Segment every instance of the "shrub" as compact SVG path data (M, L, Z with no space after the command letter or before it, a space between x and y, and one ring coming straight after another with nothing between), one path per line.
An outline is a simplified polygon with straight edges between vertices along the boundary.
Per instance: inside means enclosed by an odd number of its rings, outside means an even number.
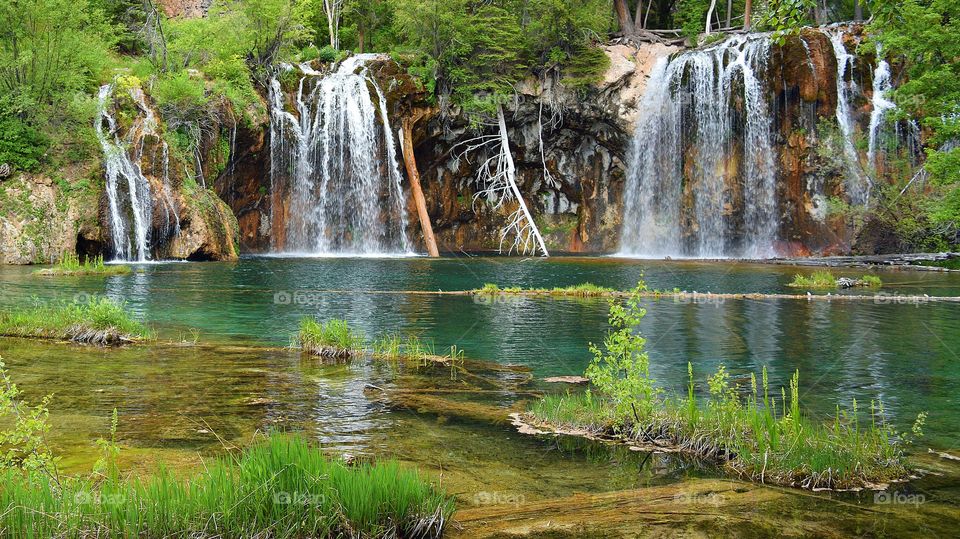
M38 130L9 111L0 100L0 165L5 163L9 164L16 170L33 171L39 168L50 141Z

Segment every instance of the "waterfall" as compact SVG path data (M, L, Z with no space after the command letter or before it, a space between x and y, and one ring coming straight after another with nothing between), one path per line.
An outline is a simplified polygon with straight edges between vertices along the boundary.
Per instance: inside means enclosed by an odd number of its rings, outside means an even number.
M271 212L284 211L285 242L278 246L274 232L274 248L282 247L285 251L318 254L396 254L412 252L406 233L406 213L394 138L387 115L386 98L374 79L367 76L367 63L380 55L364 54L349 57L334 72L326 74L314 70L307 64L299 66L300 75L295 96L288 109L287 96L278 78L272 78L270 87L271 121L271 186L275 194ZM274 207L288 197L288 210ZM286 73L293 72L294 66L285 66Z
M844 154L847 169L846 190L851 203L855 205L865 205L869 203L870 184L860 167L858 154L853 141L855 129L855 125L850 103L860 94L860 90L854 79L853 74L856 56L848 52L843 41L844 33L843 28L830 28L827 34L832 44L837 64L837 95L836 118L843 138Z
M134 120L125 140L121 139L116 120L110 113L114 89L113 83L101 86L98 95L98 113L95 125L96 135L103 151L109 224L112 248L115 259L133 261L145 261L151 258L152 222L154 203L151 185L140 166L146 135L159 139L156 119L140 88L131 88L128 93L138 110L138 117ZM168 150L164 143L163 150L163 208L167 217L166 231L170 230L170 215L174 220L173 234L179 234L179 219L173 202L169 180Z
M877 63L873 79L872 111L870 118L867 160L870 166L876 168L878 164L877 162L878 142L885 118L888 112L897 106L889 99L889 95L892 90L891 71L889 63L882 57L882 52L878 45L877 50Z
M773 153L771 108L761 79L769 58L770 41L767 36L733 36L721 43L704 49L684 52L658 62L651 75L642 102L629 159L624 200L624 219L620 253L631 256L740 257L759 258L773 256L779 223L777 214L776 171Z

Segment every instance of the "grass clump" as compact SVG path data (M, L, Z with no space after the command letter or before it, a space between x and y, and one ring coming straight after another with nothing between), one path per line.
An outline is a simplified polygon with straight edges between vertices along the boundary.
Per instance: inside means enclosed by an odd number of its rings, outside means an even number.
M383 359L395 363L402 362L414 366L425 366L430 358L435 356L435 350L432 342L424 341L415 335L409 335L403 336L397 333L392 333L379 336L372 344L372 355L376 358Z
M798 288L829 289L837 288L837 281L831 272L824 270L814 271L810 276L806 276L799 274L795 275L794 280L787 286Z
M582 297L604 296L614 294L619 292L611 288L600 286L588 282L566 287L556 287L549 291L554 295L560 295Z
M749 390L734 386L724 366L706 380L706 397L697 396L702 390L695 381L692 365L688 365L689 380L685 394L671 395L658 386L650 375L650 361L644 350L645 340L635 331L645 314L639 303L644 289L642 282L625 304L611 303L610 320L615 329L606 336L602 347L591 346L594 358L586 373L593 386L584 393L548 396L533 405L527 417L539 424L565 429L607 434L638 443L675 448L714 462L736 475L760 482L808 488L861 488L908 477L903 448L921 434L926 415L920 413L911 433L898 433L886 421L882 402L871 402L869 411L860 409L855 399L851 410L838 410L829 424L813 420L802 413L799 396L799 372L795 372L787 389L771 392L765 367L760 382L751 374Z
M0 314L0 336L55 339L67 340L84 344L117 345L143 340L152 336L146 326L129 315L123 306L105 297L95 297L86 303L59 303L14 310Z
M473 291L475 294L486 295L509 294L519 294L523 292L522 287L508 287L502 288L498 285L493 283L485 283L482 287Z
M865 275L858 279L842 277L838 279L829 271L821 270L813 273L810 277L797 274L794 279L788 286L796 288L823 289L854 288L858 287L869 288L879 288L883 285L879 276L869 274Z
M362 333L353 331L345 320L339 319L332 319L322 323L312 317L306 317L301 320L299 330L296 339L296 344L305 351L311 354L327 358L340 359L348 358L364 348L364 338Z
M106 265L101 254L95 257L89 257L81 263L77 254L69 253L65 253L53 267L34 271L36 275L51 276L94 275L124 275L130 273L130 267L126 265Z
M110 536L133 537L438 537L452 514L452 502L421 479L416 471L405 469L395 462L364 463L350 467L331 460L301 437L275 434L235 456L219 459L194 476L182 480L164 469L145 479L122 479L118 473L108 473L100 482L88 479L63 479L57 484L46 474L10 469L1 473L4 486L0 493L0 526L10 536L63 537Z

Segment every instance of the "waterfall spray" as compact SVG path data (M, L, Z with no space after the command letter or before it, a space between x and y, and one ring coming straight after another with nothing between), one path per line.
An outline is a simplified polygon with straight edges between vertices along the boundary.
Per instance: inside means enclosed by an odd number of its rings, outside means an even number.
M150 259L152 239L152 218L154 203L151 185L141 169L140 163L143 156L145 138L150 135L159 139L156 119L140 88L131 88L128 93L140 112L128 132L126 140L121 139L116 121L110 112L114 88L112 83L101 86L98 95L98 113L95 125L96 135L103 151L111 242L114 255L117 260L145 261ZM168 148L163 143L163 179L161 199L166 216L165 234L171 232L171 215L173 219L172 234L179 234L180 223L169 182Z
M661 59L653 70L642 103L629 160L620 253L635 256L749 257L756 258L772 256L778 225L776 210L776 168L773 158L771 111L760 79L769 57L770 41L766 36L753 37L735 36L713 47L681 53L669 60ZM732 151L741 140L743 160L737 164ZM735 204L744 207L741 215L732 215L729 209Z
M349 57L331 74L318 73L307 65L299 66L301 74L293 104L297 114L287 111L287 97L278 79L272 79L270 89L271 113L271 183L274 193L288 193L289 209L284 223L286 240L282 250L318 254L375 254L408 253L411 249L406 233L407 220L395 143L389 122L385 96L372 77L368 76L367 62L379 56L367 54ZM275 195L273 207L281 198ZM378 104L374 104L372 95L377 96Z

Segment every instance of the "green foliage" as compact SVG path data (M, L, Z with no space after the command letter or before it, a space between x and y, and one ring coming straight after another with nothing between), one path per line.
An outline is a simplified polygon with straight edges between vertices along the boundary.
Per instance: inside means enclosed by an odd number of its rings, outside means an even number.
M644 350L646 340L638 334L637 329L646 312L641 306L642 293L646 291L646 285L641 281L624 304L611 300L609 323L613 328L604 339L602 349L591 343L590 350L594 358L584 373L597 389L612 404L614 418L624 418L631 414L645 417L651 414L660 391L650 376L648 355Z
M20 390L10 378L1 357L0 360L0 424L5 425L0 431L0 471L7 471L17 469L42 472L49 476L56 475L56 460L46 443L45 436L50 431L48 404L51 396L44 397L39 405L33 406L24 401Z
M40 165L49 144L48 139L37 129L9 111L8 107L4 106L4 102L0 100L0 164L9 163L15 170L30 171L36 170Z
M817 5L816 0L770 0L764 4L765 9L759 14L756 28L773 32L773 39L780 44L784 43L787 36L797 34L801 27L809 23L808 15Z
M4 487L0 492L0 527L12 536L51 537L85 537L95 535L122 537L250 537L267 535L279 538L312 537L401 537L440 536L453 511L453 503L412 471L390 460L349 466L330 460L321 450L311 447L303 437L274 434L237 455L219 458L191 477L180 478L164 468L144 479L124 479L117 473L107 473L102 479L66 478L59 486L40 473L7 471L2 474Z

